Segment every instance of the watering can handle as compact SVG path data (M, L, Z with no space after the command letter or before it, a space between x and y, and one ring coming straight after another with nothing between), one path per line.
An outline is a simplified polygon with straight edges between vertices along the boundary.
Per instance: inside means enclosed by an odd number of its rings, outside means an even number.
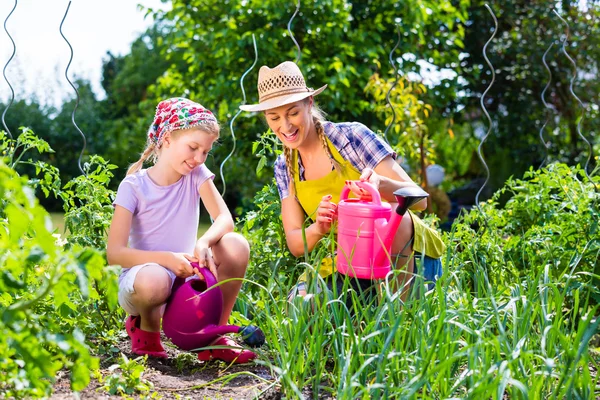
M191 262L191 267L192 265L193 269L198 270L203 276L207 286L209 288L217 284L218 283L216 279L213 274L212 274L208 268L200 268L198 263L196 262Z
M374 204L381 205L381 198L380 194L376 188L371 184L367 182L357 180L349 181L354 183L358 186L366 190L370 193L372 197L372 201ZM348 185L345 185L340 195L340 201L348 199L348 194L350 193L350 189Z

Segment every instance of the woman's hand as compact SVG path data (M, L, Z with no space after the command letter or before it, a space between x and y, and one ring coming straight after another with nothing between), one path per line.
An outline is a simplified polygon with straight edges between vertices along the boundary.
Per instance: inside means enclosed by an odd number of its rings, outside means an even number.
M187 278L195 274L198 274L193 268L190 263L196 261L195 257L189 254L183 253L171 253L170 252L171 256L165 266L170 270L178 277L183 278Z
M374 186L378 192L380 187L381 178L373 169L369 168L365 168L362 173L360 177L360 182L367 182ZM360 187L353 181L346 181L346 183L349 187L352 193L362 200L367 201L372 201L372 197L370 193L366 190Z
M218 280L217 270L216 265L212 256L211 250L207 242L201 238L197 242L194 251L194 256L200 268L209 268L209 269L217 280ZM205 279L199 272L198 275L201 279Z
M337 217L337 205L331 201L332 197L331 195L325 195L322 199L317 210L317 216L316 220L317 228L319 233L324 236L330 232L332 223Z

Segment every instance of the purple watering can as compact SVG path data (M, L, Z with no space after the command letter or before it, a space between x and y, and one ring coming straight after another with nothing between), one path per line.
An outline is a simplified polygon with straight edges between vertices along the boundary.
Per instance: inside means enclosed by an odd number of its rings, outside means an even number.
M366 201L355 198L348 199L350 189L346 184L341 193L338 208L338 232L337 271L342 274L364 279L383 279L391 269L391 250L392 242L403 216L408 208L428 196L427 192L417 186L398 189L394 192L398 205L396 212L392 215L390 203L382 203L380 195L376 188L368 182L353 181L360 187L371 193L372 201Z
M213 274L206 268L199 268L196 262L190 264L203 275L204 280L196 279L185 281L179 277L175 282L163 316L162 324L164 333L175 345L184 350L192 350L207 346L221 335L228 333L241 333L246 344L254 347L262 345L265 340L265 336L259 328L252 326L241 327L232 325L218 325L222 314L223 302L221 287L212 287L218 283Z

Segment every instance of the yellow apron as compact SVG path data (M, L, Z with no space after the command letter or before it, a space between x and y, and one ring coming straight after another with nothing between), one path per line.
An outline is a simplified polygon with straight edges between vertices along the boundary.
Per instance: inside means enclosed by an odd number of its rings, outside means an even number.
M323 196L331 194L333 203L338 204L340 199L340 194L347 180L358 180L361 174L351 163L343 158L332 143L326 138L328 146L334 158L341 166L341 172L333 170L323 177L318 179L301 181L299 177L299 168L294 168L294 180L296 197L307 215L314 222L317 210ZM413 222L414 234L413 249L432 258L440 258L445 250L445 246L437 231L429 227L418 217L408 210ZM324 278L332 274L335 270L335 259L328 257L323 259L319 268L319 275ZM295 149L292 153L292 163L297 167L297 152ZM300 282L306 281L306 272L299 277Z

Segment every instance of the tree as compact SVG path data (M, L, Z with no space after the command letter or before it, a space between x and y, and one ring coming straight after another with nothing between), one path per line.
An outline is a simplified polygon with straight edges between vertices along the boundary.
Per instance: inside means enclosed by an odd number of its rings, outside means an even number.
M569 91L570 80L573 75L572 66L560 51L559 39L564 37L565 27L552 11L558 11L569 23L570 35L566 50L577 64L578 72L573 91L585 102L586 114L581 133L598 145L598 90L600 86L598 75L600 56L600 39L597 34L600 11L600 1L592 0L587 2L588 10L583 10L578 1L521 0L509 2L492 1L491 5L498 19L499 27L496 36L486 52L496 71L496 80L486 97L486 106L494 121L492 133L484 145L484 155L490 166L493 186L497 188L511 175L519 176L532 165L535 169L543 162L546 152L538 134L549 113L551 122L543 134L550 146L549 159L584 164L590 152L577 133L577 123L582 110ZM458 122L469 122L484 132L489 126L479 106L479 99L491 81L491 73L483 57L482 51L493 30L493 20L481 1L474 1L469 9L468 28L465 34L465 54L461 63L462 77L467 81L464 91L466 95L449 104ZM552 83L544 98L552 107L551 112L545 108L540 97L550 77L542 62L543 55L553 41L555 44L546 57L552 73Z
M374 104L363 91L373 73L389 75L388 55L397 40L397 23L402 36L397 55L418 51L419 56L444 66L458 61L459 46L464 32L462 26L468 1L457 2L422 0L418 4L383 0L359 1L330 0L303 3L300 12L293 21L292 31L303 52L299 62L309 85L329 84L328 89L316 99L332 120L359 120L375 129L383 129L384 125L374 112ZM255 60L251 35L256 34L259 64L273 66L283 61L296 59L296 49L287 31L287 23L294 11L295 2L276 0L190 0L174 0L172 11L156 13L155 17L172 28L165 40L164 54L173 63L151 91L156 101L167 96L181 95L189 97L215 111L224 127L236 112L242 101L242 94L237 81ZM266 174L258 180L248 179L248 171L254 170L257 162L252 155L252 145L267 128L256 116L244 114L236 120L237 151L235 158L224 166L230 200L249 208L254 195L271 174ZM223 160L233 146L230 132L223 128L222 141L224 145L215 151L215 160ZM257 66L245 79L249 102L256 102ZM404 64L407 71L413 68L410 61ZM376 60L384 66L380 72Z
M161 54L164 45L163 38L165 28L162 24L156 23L132 43L130 53L122 56L118 56L108 53L103 65L102 85L108 97L100 103L101 117L104 123L103 128L104 143L102 148L98 149L98 153L120 168L115 173L116 178L111 185L114 190L130 164L136 161L143 148L146 141L146 132L151 122L156 105L153 100L148 100L148 89L166 70L170 63Z

